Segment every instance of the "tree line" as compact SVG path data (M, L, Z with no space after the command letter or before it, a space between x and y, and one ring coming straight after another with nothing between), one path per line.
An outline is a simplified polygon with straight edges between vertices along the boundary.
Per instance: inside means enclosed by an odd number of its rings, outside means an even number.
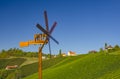
M18 48L11 48L7 50L2 49L0 52L0 58L4 58L15 57L38 57L38 52L29 52L31 51L27 52L22 50ZM48 58L50 58L50 54L42 53L42 56L44 56ZM54 56L53 54L52 57Z
M99 51L94 50L87 52L90 53L110 53L118 51L120 51L120 46L118 45L113 46L109 45L106 43L105 42L104 48L100 48Z
M4 58L15 57L38 57L38 52L26 52L18 48L11 48L7 50L2 49L0 52L0 58Z

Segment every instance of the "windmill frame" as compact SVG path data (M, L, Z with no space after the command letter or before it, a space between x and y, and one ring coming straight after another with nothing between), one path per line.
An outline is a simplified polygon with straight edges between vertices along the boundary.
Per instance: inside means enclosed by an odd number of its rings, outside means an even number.
M56 39L51 36L51 34L53 31L57 23L55 21L54 23L49 32L48 24L47 13L48 12L44 11L45 20L46 28L45 30L40 24L37 24L36 27L43 32L43 34L35 34L34 36L34 40L30 40L25 42L20 42L20 47L26 47L30 45L37 45L35 44L40 45L38 51L38 64L39 68L38 66L38 72L39 74L38 75L39 79L42 79L42 49L43 49L45 44L49 43L49 48L50 46L49 38L50 39L51 38L55 43L59 44L59 43ZM51 54L51 51L50 52Z

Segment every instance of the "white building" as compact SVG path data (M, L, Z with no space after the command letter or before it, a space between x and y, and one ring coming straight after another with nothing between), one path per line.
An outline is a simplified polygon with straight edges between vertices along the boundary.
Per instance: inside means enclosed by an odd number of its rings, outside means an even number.
M76 53L71 51L69 51L68 54L68 56L76 56Z

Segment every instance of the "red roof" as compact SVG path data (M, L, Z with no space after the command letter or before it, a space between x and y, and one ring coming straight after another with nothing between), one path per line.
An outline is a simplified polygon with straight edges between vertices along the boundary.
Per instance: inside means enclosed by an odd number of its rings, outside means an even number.
M107 49L112 48L110 49L114 48L110 45L105 48Z
M75 52L69 51L70 54L77 54Z

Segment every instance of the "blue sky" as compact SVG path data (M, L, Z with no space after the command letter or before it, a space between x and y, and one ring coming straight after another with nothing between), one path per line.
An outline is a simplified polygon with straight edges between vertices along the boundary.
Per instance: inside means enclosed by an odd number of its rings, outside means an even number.
M4 49L15 48L13 47L19 48L19 42L22 41L32 40L35 33L41 33L41 31L36 28L36 24L38 23L42 25L43 26L45 26L43 13L46 9L48 14L49 26L51 27L55 20L57 22L57 26L53 32L52 35L55 39L59 41L59 45L55 44L51 39L51 43L52 53L57 54L60 48L61 50L62 48L62 52L67 52L70 50L77 52L79 54L83 53L87 53L90 50L99 50L99 48L103 48L104 47L104 43L107 43L113 46L117 44L120 45L120 30L119 32L120 26L120 1L118 0L0 0L0 50ZM23 48L20 48L26 51L36 51L38 50L38 46L31 46ZM48 53L48 46L47 44L43 50L44 53Z

